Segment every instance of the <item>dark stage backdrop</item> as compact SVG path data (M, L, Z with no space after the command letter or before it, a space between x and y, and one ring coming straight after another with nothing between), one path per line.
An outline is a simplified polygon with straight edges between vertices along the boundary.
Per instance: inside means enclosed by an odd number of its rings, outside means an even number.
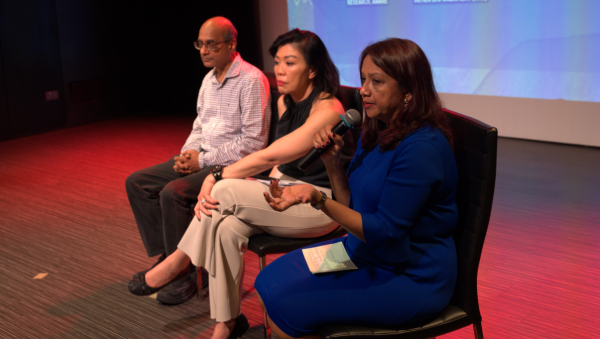
M202 64L198 52L192 46L202 22L213 16L221 15L229 18L238 30L238 50L244 59L260 68L257 32L254 15L255 1L222 1L214 2L200 1L166 2L96 0L83 1L73 0L28 0L22 1L0 0L0 140L39 133L62 127L69 127L135 113L150 111L166 114L195 111L196 98L203 77L208 71Z

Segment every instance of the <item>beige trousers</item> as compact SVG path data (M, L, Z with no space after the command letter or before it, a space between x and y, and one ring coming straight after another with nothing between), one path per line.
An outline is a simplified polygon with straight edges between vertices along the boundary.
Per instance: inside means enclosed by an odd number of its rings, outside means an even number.
M194 265L204 267L209 273L209 291L211 318L223 323L240 315L241 293L244 271L244 255L249 239L253 235L266 232L277 236L295 238L305 238L321 236L333 231L338 225L322 212L314 209L308 204L295 205L283 212L274 211L264 199L263 192L268 192L268 186L256 181L240 179L227 179L218 182L211 192L211 197L219 201L218 210L212 211L212 216L202 215L202 219L194 218L177 247L189 256ZM331 190L317 187L319 189L331 196ZM281 179L291 179L285 176Z

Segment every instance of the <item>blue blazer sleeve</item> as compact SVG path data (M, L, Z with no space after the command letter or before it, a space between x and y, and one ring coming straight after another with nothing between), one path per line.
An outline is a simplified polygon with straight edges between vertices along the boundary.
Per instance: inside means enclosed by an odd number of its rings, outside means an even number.
M401 143L397 148L401 148L392 162L387 175L380 173L385 181L377 209L374 213L361 213L364 233L366 244L378 257L390 263L399 263L410 260L410 237L411 228L422 215L426 212L427 202L432 192L444 179L444 167L442 155L432 144L426 141L414 140L405 145Z

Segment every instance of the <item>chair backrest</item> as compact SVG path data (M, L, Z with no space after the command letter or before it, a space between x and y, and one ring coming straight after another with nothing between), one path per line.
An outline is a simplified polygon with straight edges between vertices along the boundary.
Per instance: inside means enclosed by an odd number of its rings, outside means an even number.
M359 92L361 89L352 87L345 86L341 86L336 96L340 101L346 111L350 109L354 109L362 114L363 110L362 107L363 103L362 101L362 97ZM358 143L362 129L362 124L357 126L351 131L355 145Z
M454 139L455 155L459 176L456 200L458 205L459 219L454 235L458 258L458 270L457 283L451 303L463 309L475 323L481 323L481 317L477 294L477 276L480 259L490 217L495 186L497 150L497 129L479 121L452 111L444 109Z
M281 94L278 90L277 87L275 74L272 72L263 72L269 81L271 98L271 120L269 133L268 144L269 145L275 140L276 136L278 119L279 119L278 109L277 102Z
M350 109L355 109L362 113L362 98L359 92L361 89L352 87L345 86L341 86L336 96L340 101L346 111Z

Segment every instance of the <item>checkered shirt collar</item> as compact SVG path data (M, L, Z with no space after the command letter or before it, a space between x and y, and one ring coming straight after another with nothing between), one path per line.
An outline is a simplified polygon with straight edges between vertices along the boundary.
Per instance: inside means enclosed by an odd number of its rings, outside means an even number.
M221 83L221 85L224 84L226 79L231 78L237 77L240 73L243 60L238 52L236 52L236 55L231 65ZM217 82L216 69L217 68L213 68L211 77L211 81L216 82Z

